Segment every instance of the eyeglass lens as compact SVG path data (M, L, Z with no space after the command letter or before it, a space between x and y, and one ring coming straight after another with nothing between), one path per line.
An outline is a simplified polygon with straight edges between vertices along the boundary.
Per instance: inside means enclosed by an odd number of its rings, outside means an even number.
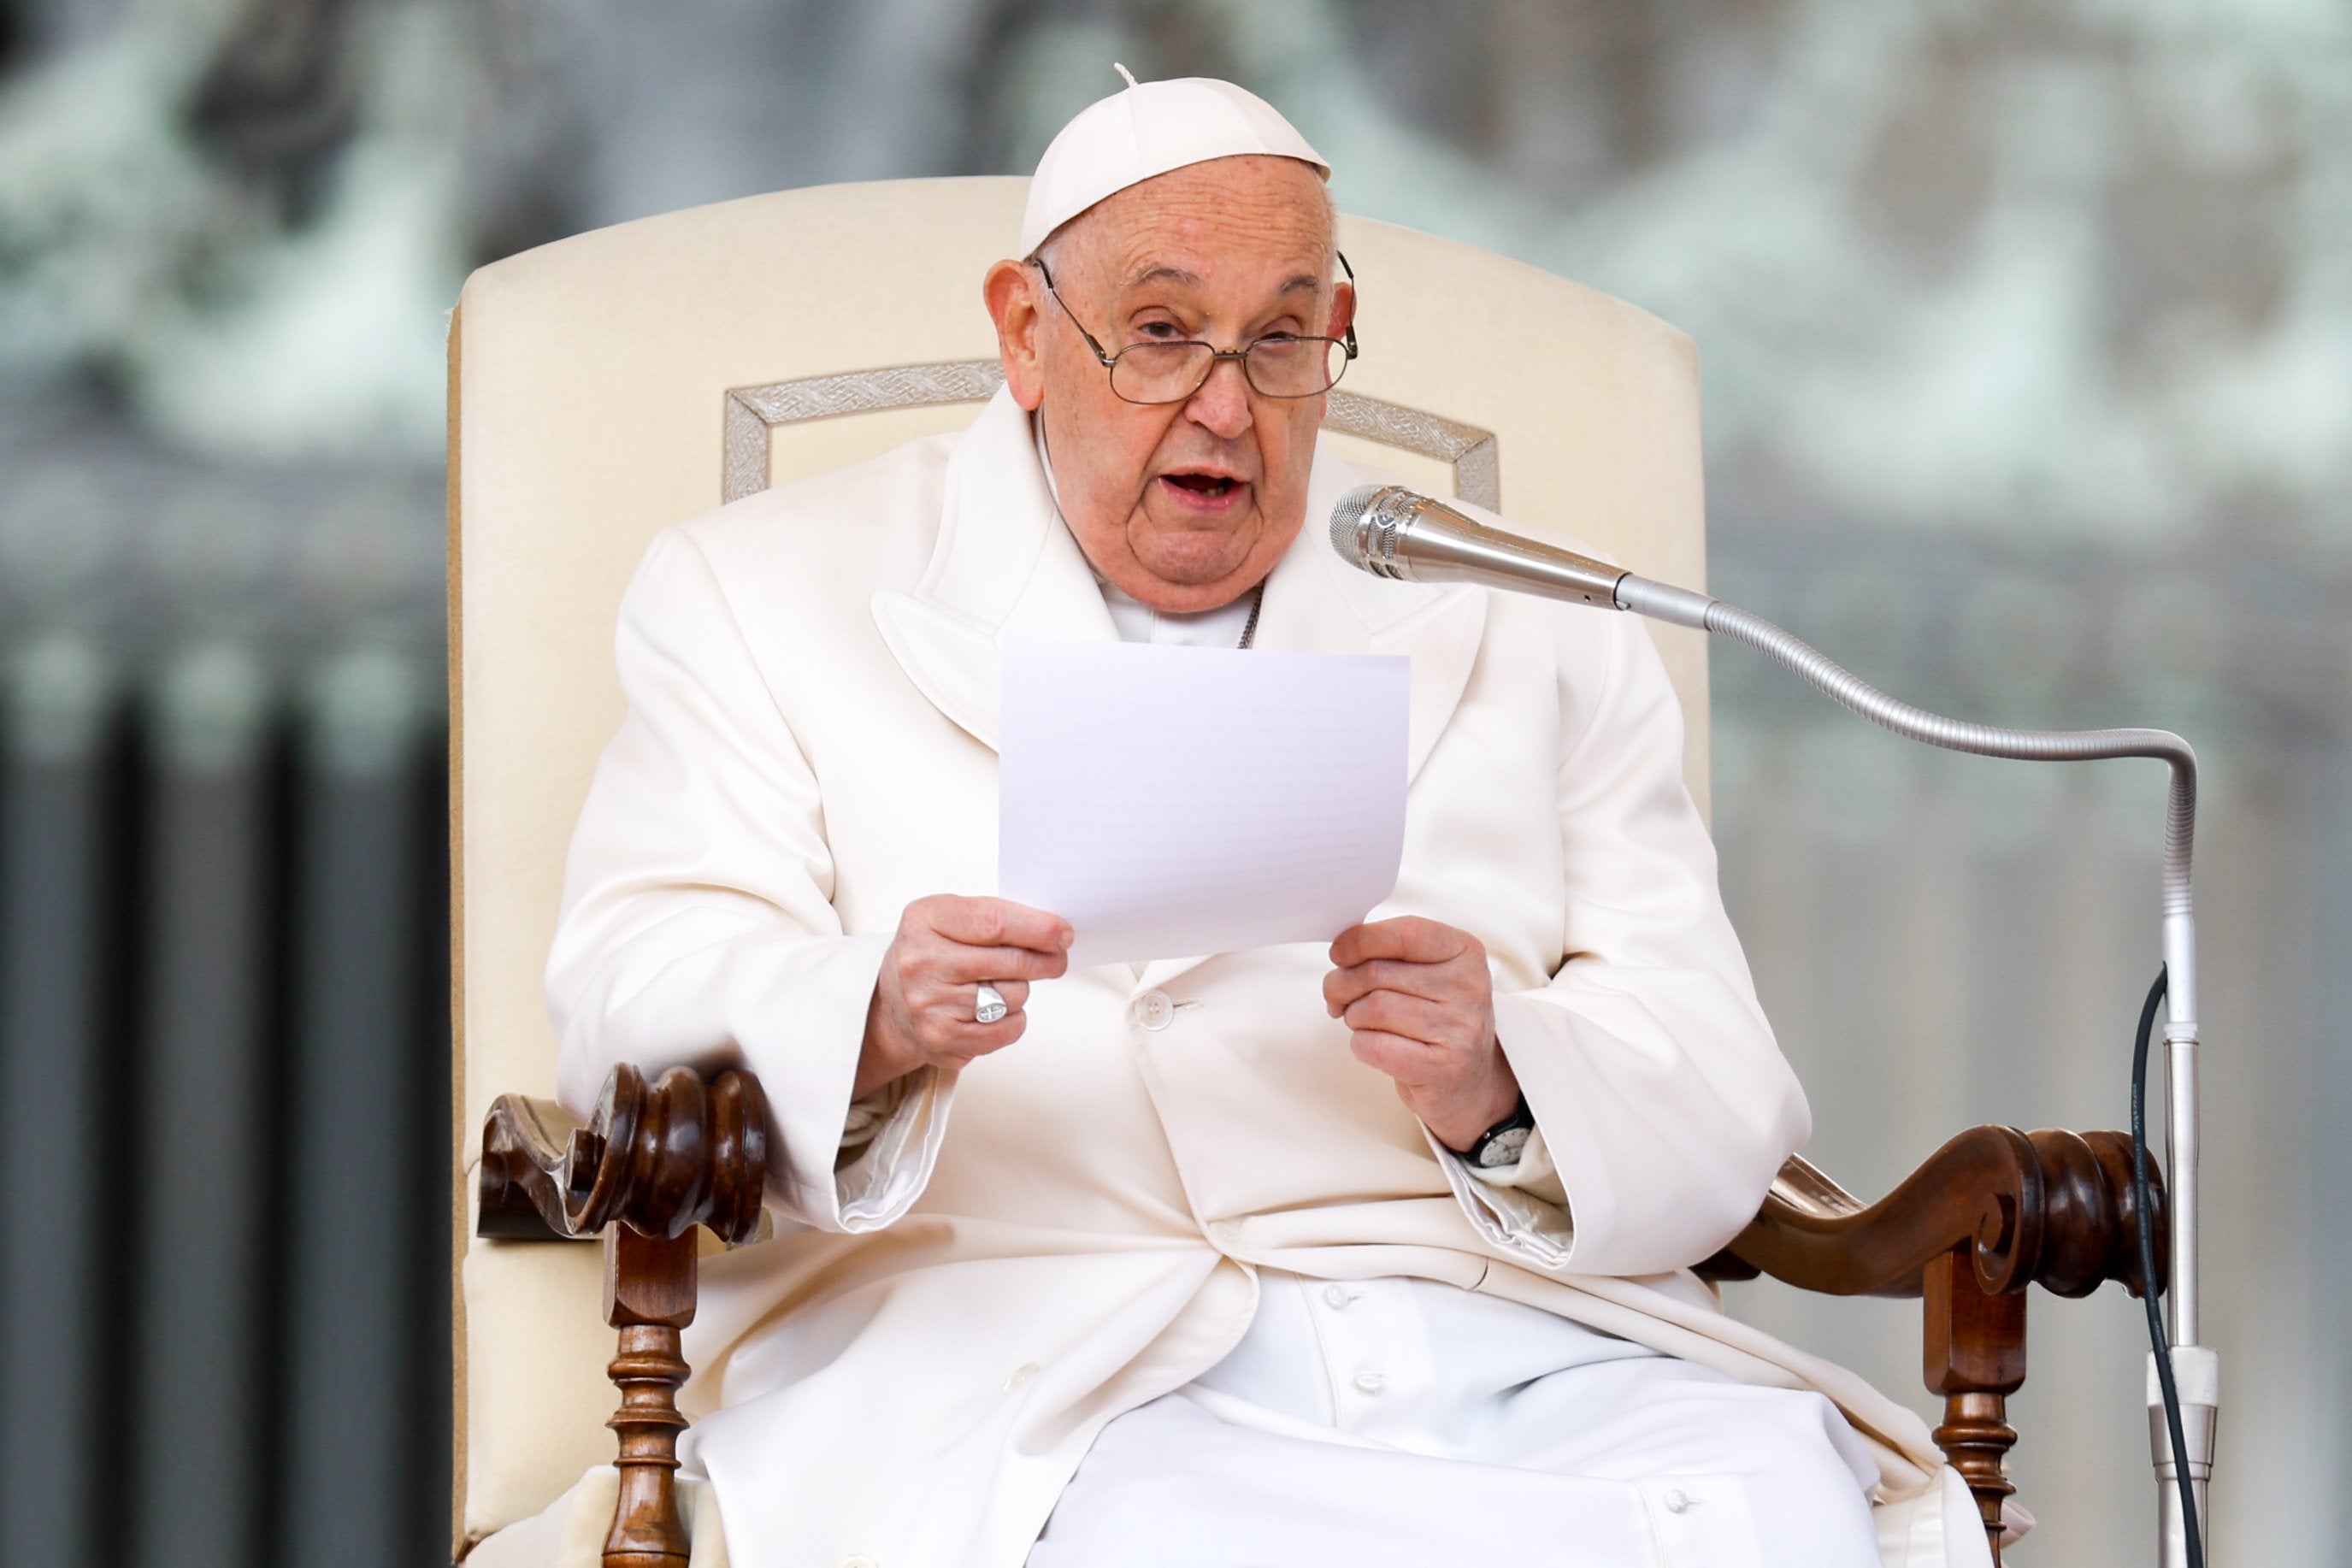
M1122 398L1138 403L1173 402L1191 396L1205 381L1218 354L1211 344L1196 342L1134 343L1116 357L1112 370L1113 391ZM1308 396L1327 390L1336 383L1345 363L1344 345L1328 338L1267 338L1251 345L1242 357L1244 372L1251 384L1262 395L1279 397Z

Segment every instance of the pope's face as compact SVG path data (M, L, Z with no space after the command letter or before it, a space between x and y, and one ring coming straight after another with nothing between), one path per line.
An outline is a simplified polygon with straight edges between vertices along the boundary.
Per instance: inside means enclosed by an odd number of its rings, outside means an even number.
M1352 291L1336 285L1328 203L1313 169L1293 159L1254 156L1220 159L1161 174L1112 195L1066 227L1047 252L1057 304L1036 266L1003 261L991 270L985 289L1013 394L1024 407L1041 413L1063 512L1086 555L1110 583L1152 608L1181 614L1229 604L1265 578L1305 522L1307 484L1325 396L1270 397L1251 386L1238 360L1220 360L1198 391L1181 402L1142 405L1121 399L1079 328L1111 353L1152 340L1202 340L1223 349L1244 348L1271 334L1340 337L1353 311Z

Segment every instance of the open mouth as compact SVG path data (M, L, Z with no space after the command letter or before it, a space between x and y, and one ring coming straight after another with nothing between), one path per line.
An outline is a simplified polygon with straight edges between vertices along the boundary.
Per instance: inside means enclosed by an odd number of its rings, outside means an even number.
M1223 498L1238 487L1240 481L1225 475L1196 471L1179 471L1160 476L1166 482L1191 494L1206 499Z

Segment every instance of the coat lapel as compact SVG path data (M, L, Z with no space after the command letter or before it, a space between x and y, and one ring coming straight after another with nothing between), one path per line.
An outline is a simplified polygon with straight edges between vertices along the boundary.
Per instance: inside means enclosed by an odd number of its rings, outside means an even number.
M908 678L943 714L993 750L1000 746L1000 643L1006 637L1073 640L1113 640L1117 636L1090 566L1056 512L1035 449L1027 414L1001 388L957 447L947 471L939 533L931 562L912 593L877 593L871 608L883 638Z
M958 446L948 470L938 542L926 573L912 593L879 592L872 609L882 637L908 679L945 716L993 750L1000 744L1000 645L1005 637L1109 641L1117 637L1090 566L1055 510L1024 411L1000 389ZM1397 654L1411 658L1407 782L1417 776L1457 707L1475 661L1485 624L1486 596L1472 587L1411 584L1379 579L1346 564L1328 545L1328 519L1339 498L1367 477L1326 451L1318 451L1301 535L1268 578L1255 645L1269 650ZM1208 955L1153 962L1142 970L1139 985L1148 990L1195 966Z
M1483 633L1486 600L1483 591L1462 585L1423 585L1381 579L1346 563L1328 544L1328 519L1339 500L1368 477L1342 461L1319 452L1309 485L1307 521L1298 539L1269 578L1255 646L1268 649L1394 654L1411 658L1408 782L1416 777L1450 720L1467 684Z

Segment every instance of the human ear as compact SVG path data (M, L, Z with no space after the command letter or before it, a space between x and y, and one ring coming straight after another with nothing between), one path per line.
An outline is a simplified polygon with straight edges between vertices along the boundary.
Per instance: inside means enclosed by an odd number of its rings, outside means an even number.
M1044 376L1039 330L1041 318L1037 289L1027 264L1004 259L992 265L983 280L983 299L998 334L1001 363L1014 400L1025 410L1033 412L1043 403Z
M1343 340L1353 321L1356 308L1356 295L1352 282L1343 281L1336 285L1328 325L1321 335Z

